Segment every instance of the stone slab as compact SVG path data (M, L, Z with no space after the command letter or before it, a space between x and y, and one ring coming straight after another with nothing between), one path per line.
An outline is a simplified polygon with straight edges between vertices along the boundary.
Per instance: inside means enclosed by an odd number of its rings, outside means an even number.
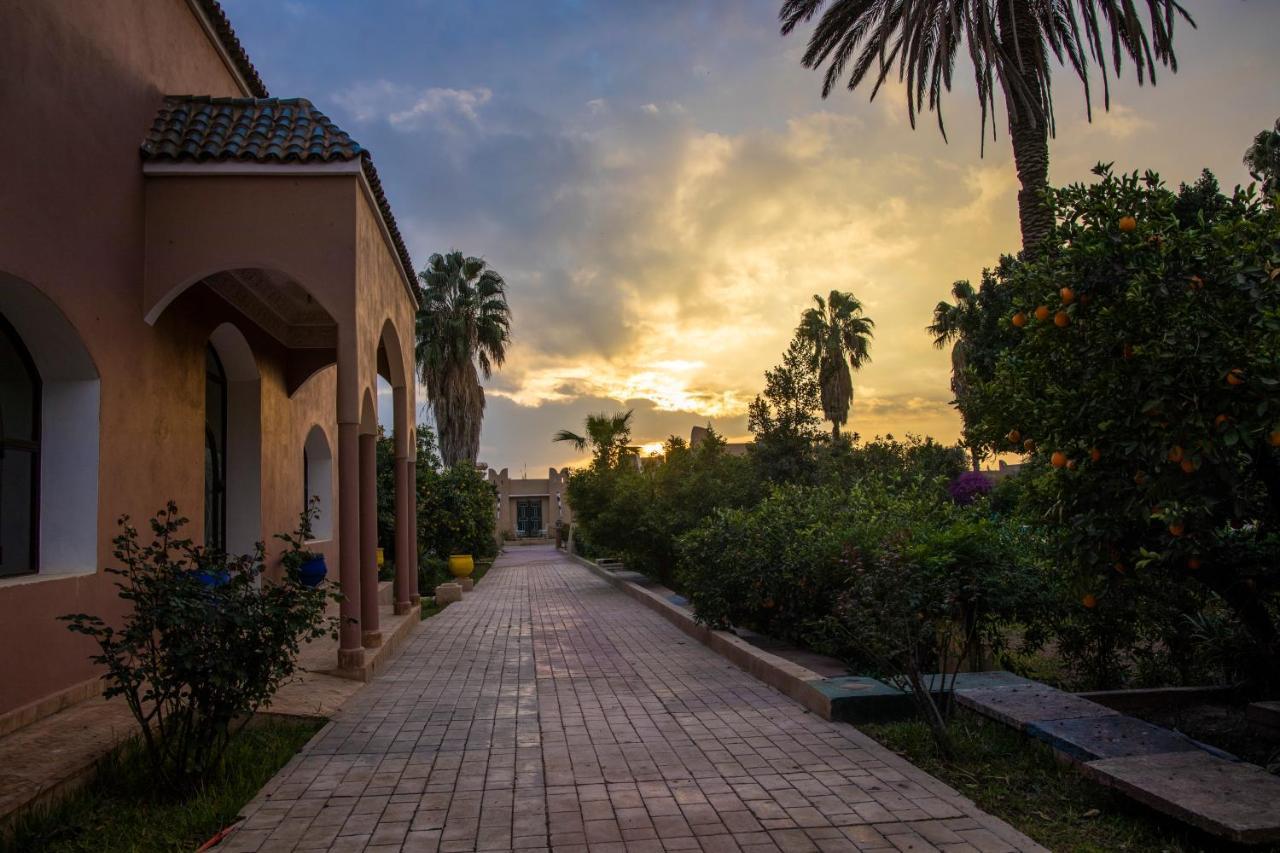
M1247 707L1246 716L1249 723L1280 733L1280 701L1262 701L1252 703Z
M458 583L444 583L437 586L435 590L435 598L438 606L461 601L463 593L462 588Z
M1025 729L1029 723L1053 720L1098 717L1116 714L1113 710L1066 692L1032 682L1026 685L965 690L957 693L956 700L960 705L1016 728Z
M941 689L944 684L950 688L954 683L953 689L957 694L977 690L1018 686L1027 686L1038 685L1038 683L1006 671L984 671L980 672L965 672L957 673L953 683L950 675L944 677L941 673L927 676L930 689L936 691Z
M1258 844L1280 842L1280 778L1255 765L1223 760L1200 750L1104 759L1081 764L1082 772L1099 783L1116 789L1156 810L1193 825L1209 833L1237 843Z
M1195 742L1183 735L1132 717L1115 715L1030 722L1025 729L1030 735L1046 743L1059 753L1078 761L1090 761L1099 759L1191 751L1199 749Z
M859 723L876 722L900 719L912 713L911 696L898 689L873 678L862 676L846 676L812 681L813 687L829 699L831 719L842 722Z

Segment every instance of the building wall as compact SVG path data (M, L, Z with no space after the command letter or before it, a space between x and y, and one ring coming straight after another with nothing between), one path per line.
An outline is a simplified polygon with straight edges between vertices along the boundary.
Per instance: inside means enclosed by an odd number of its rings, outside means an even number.
M549 535L553 537L557 519L568 525L572 520L572 511L568 501L567 490L570 468L558 469L550 468L546 478L511 478L508 469L497 470L489 469L487 477L497 490L499 510L496 521L496 534L501 539L515 539L517 534L517 500L522 497L537 497L541 499L543 524Z
M0 112L11 132L0 133L0 156L10 167L0 192L0 274L25 282L49 300L79 337L100 378L97 511L77 521L97 528L97 559L80 574L0 579L0 716L95 679L90 642L66 629L55 617L78 611L114 617L120 612L111 579L100 567L110 564L116 517L127 512L139 527L168 499L176 500L198 533L203 515L204 347L210 332L224 322L236 324L250 345L260 375L261 537L292 528L302 507L302 443L311 426L319 423L335 452L333 370L319 372L290 399L285 387L283 355L278 345L200 284L179 296L151 327L143 318L144 184L138 147L166 92L245 96L184 0L49 0L37 3L6 3L0 33ZM336 541L320 547L334 560Z

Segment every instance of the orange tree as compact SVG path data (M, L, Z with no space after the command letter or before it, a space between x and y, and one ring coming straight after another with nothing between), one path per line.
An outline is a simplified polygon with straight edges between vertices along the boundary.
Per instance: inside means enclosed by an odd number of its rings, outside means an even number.
M1255 643L1257 671L1274 673L1280 654L1277 623L1280 601L1280 214L1244 190L1225 198L1210 175L1176 193L1165 188L1155 174L1117 176L1099 165L1099 182L1049 191L1057 222L1047 251L1032 260L1005 258L992 274L1008 295L1001 319L1013 337L1002 337L985 370L971 372L964 414L972 436L992 451L1028 453L1047 481L1027 491L1051 534L1060 564L1075 571L1079 606L1104 619L1110 597L1118 602L1165 580L1209 590L1232 610Z

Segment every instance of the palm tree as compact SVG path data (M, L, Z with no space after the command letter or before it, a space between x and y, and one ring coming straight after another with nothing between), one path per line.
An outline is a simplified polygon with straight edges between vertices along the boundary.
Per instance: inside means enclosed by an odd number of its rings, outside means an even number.
M456 251L446 255L432 254L426 269L420 273L419 304L416 323L416 360L434 411L442 461L450 466L463 461L474 463L477 457L485 400L478 373L487 379L503 364L510 339L510 313L505 294L506 281L481 258L467 257Z
M1133 62L1140 85L1148 78L1155 85L1157 63L1177 71L1172 45L1175 20L1180 17L1194 27L1194 22L1176 0L933 0L831 0L809 40L802 62L809 69L826 64L822 93L825 99L849 68L848 88L852 90L872 73L872 99L896 66L899 80L905 82L908 112L912 126L925 105L936 113L940 132L946 137L941 108L942 94L952 88L954 65L964 43L974 68L984 138L989 117L995 134L995 93L998 87L1005 104L1017 173L1022 186L1017 198L1024 250L1032 251L1049 234L1054 217L1041 198L1048 185L1048 139L1055 132L1051 88L1051 64L1069 65L1082 83L1090 119L1092 114L1089 66L1095 63L1101 70L1105 108L1109 109L1108 57L1118 76L1125 56ZM828 0L784 0L779 14L783 36L814 17ZM1149 22L1145 27L1138 5L1146 5Z
M610 414L602 413L589 415L585 420L585 435L561 429L553 437L553 442L570 442L580 453L590 448L593 454L593 465L605 468L611 467L625 455L630 441L632 410Z
M818 373L822 406L825 418L832 422L832 437L835 442L840 438L840 427L846 422L853 398L852 371L858 370L869 361L869 345L874 322L862 314L862 304L850 293L832 290L825 302L819 294L813 297L816 307L805 310L796 334L803 343L812 366Z
M956 303L939 302L934 310L933 322L927 329L933 337L934 346L940 349L948 344L952 344L951 358L952 366L950 385L957 405L962 405L969 390L966 373L972 342L964 331L972 325L979 310L976 292L969 281L956 281L951 292ZM973 470L977 472L980 468L980 457L978 449L974 444L966 441L969 446Z

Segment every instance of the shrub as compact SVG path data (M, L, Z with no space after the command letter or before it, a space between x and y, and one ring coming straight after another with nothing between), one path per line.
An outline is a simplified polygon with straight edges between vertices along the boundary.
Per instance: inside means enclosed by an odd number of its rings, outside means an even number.
M150 521L154 539L144 546L127 516L120 518L121 533L114 539L114 556L124 567L106 569L120 578L115 584L129 608L118 629L96 616L81 614L64 616L70 630L94 638L101 652L90 659L106 668L106 697L123 696L139 725L142 739L156 777L163 785L182 790L217 770L232 733L244 725L294 671L300 642L336 634L337 620L323 618L328 593L322 588L308 588L297 581L294 559L287 556L285 577L277 583L264 580L264 546L260 542L251 556L232 556L197 546L180 534L187 521L171 502ZM303 529L286 538L293 554L305 537Z
M435 595L435 588L440 584L454 580L448 568L448 560L429 553L419 553L418 582L418 588L420 596L429 597Z
M663 462L638 469L627 461L612 466L596 465L571 473L568 489L569 504L574 508L576 526L575 543L581 553L620 557L629 567L666 583L676 583L677 539L717 510L749 505L757 499L760 489L749 459L728 455L723 441L713 431L697 447L691 448L675 436L667 442Z
M992 490L992 483L984 474L974 471L970 471L961 474L949 482L947 488L952 500L957 504L962 506L971 504L976 500L989 494Z

